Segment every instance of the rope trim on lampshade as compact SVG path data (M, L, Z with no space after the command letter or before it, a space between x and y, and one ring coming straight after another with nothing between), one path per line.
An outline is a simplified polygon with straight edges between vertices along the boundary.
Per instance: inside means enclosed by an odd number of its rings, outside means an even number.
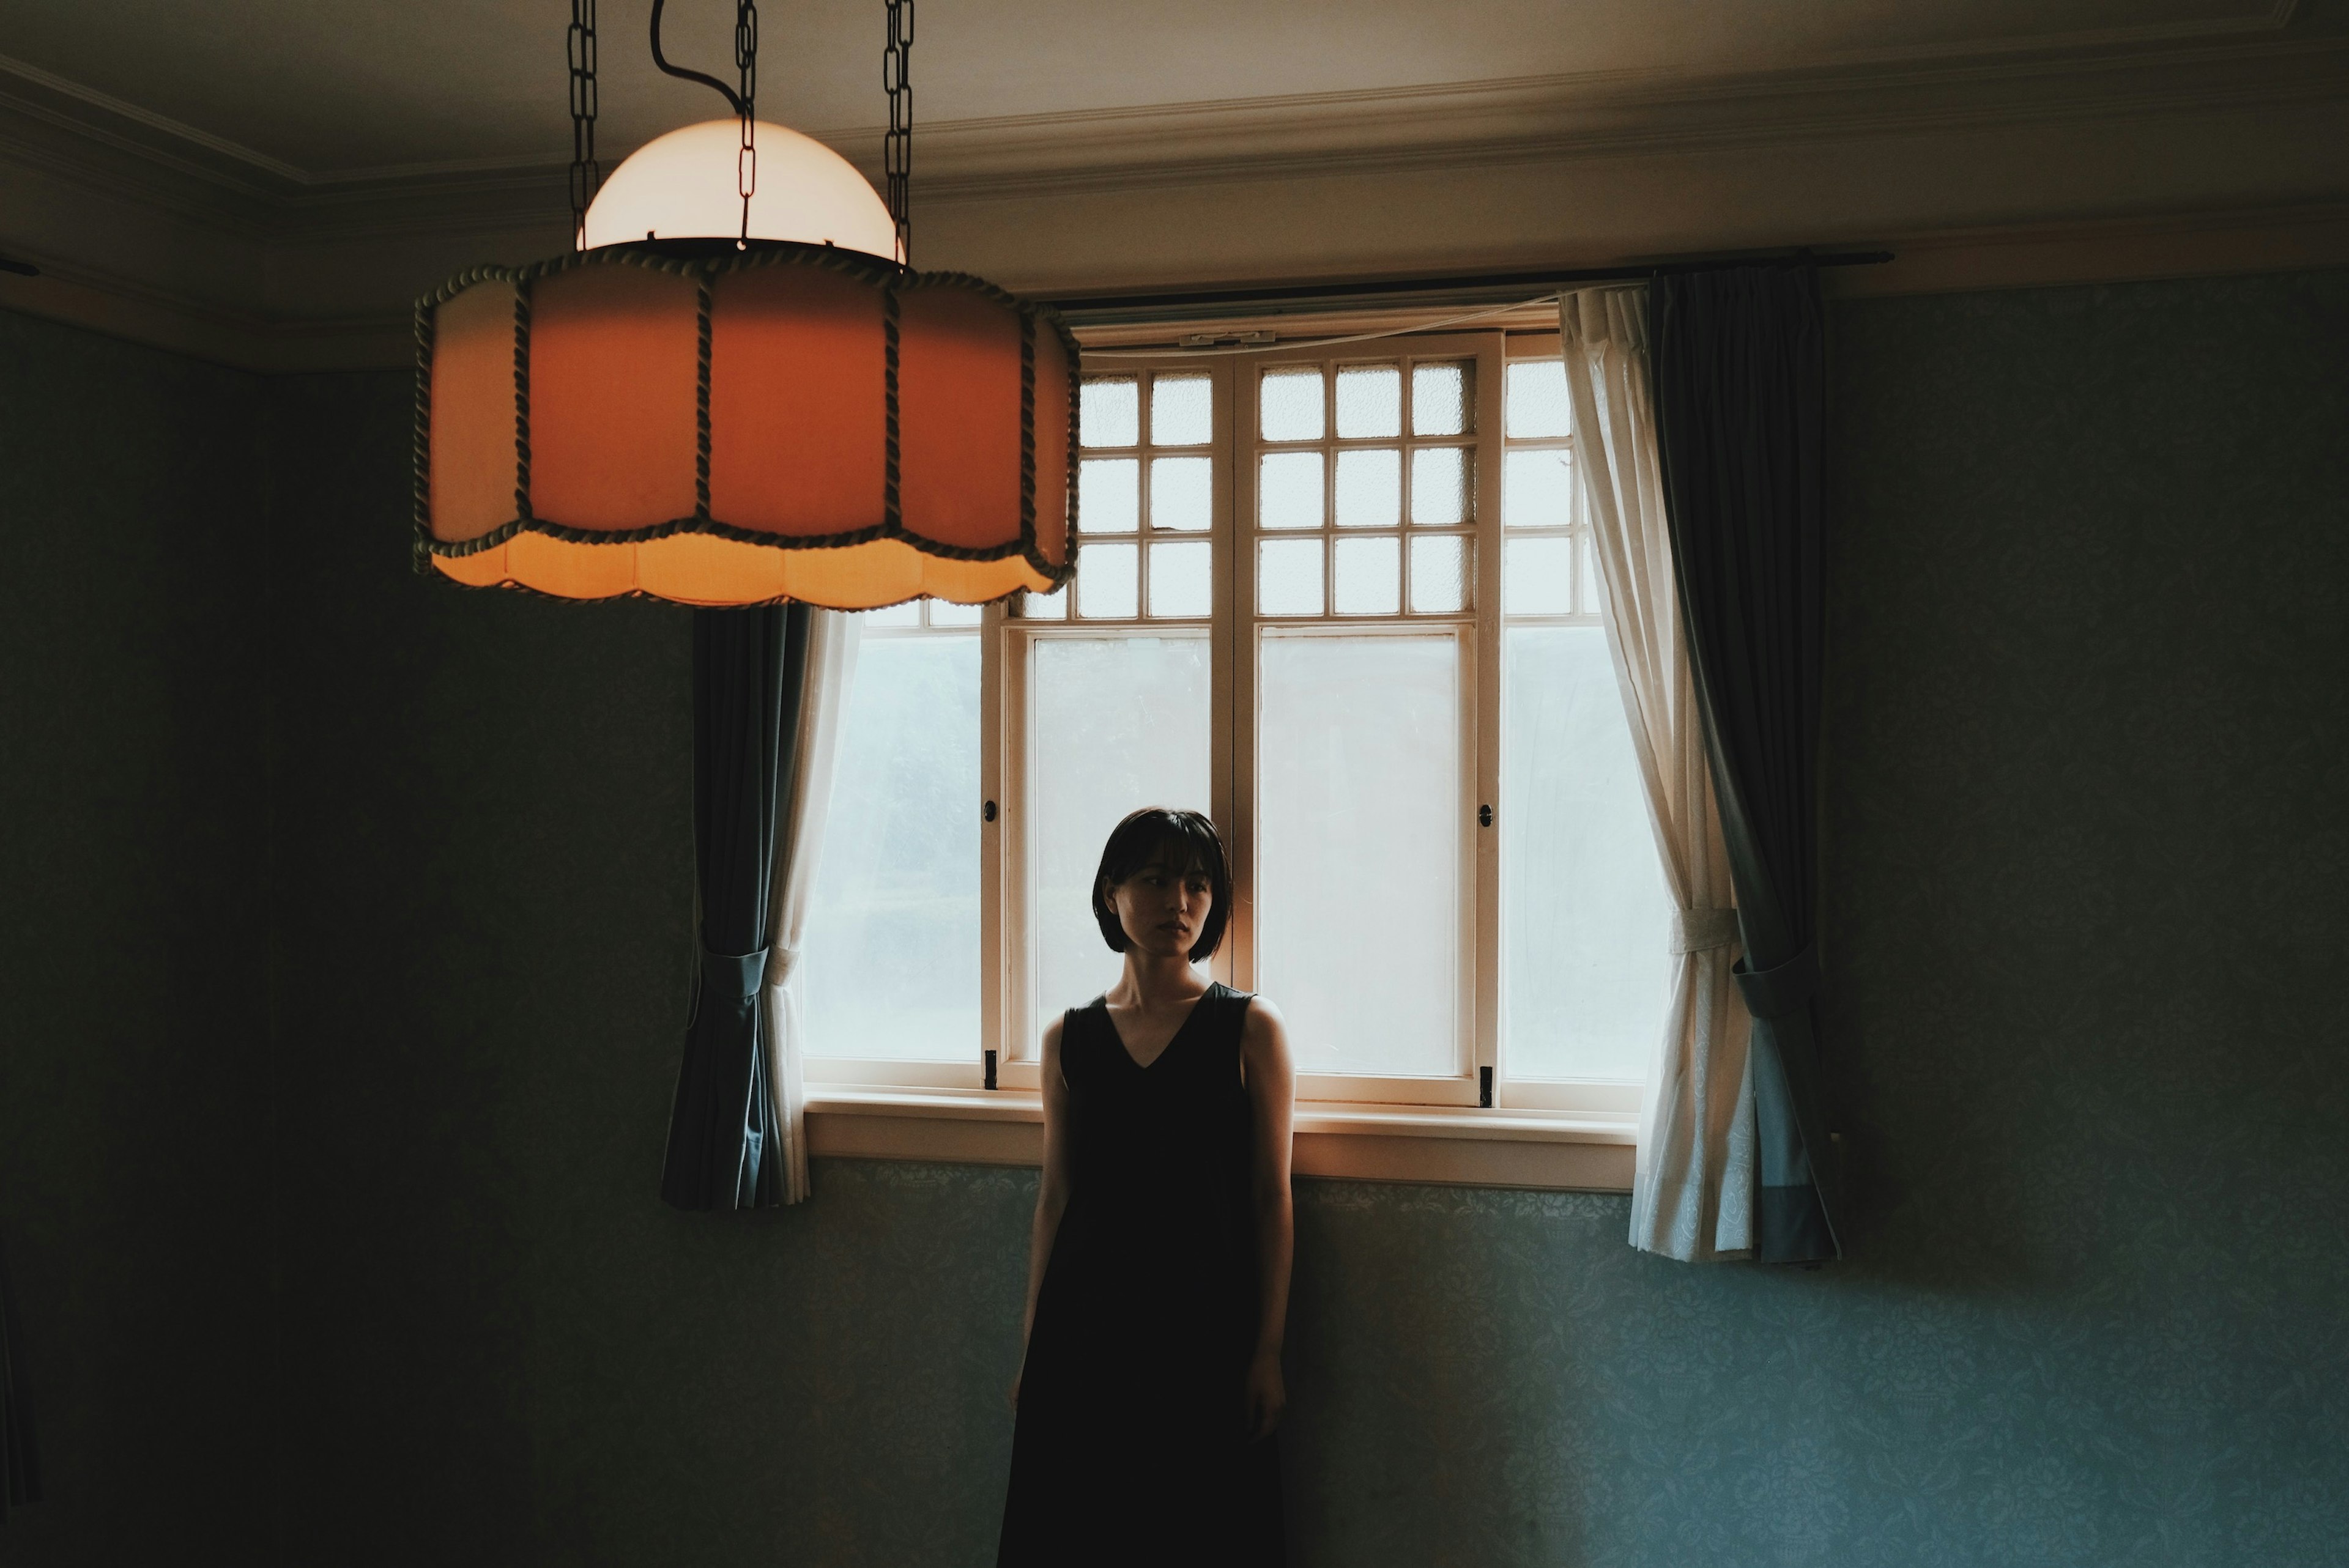
M885 284L882 295L884 332L885 419L883 521L885 528L902 528L900 368L901 359L901 327L899 296L895 286Z
M710 519L712 314L713 295L710 275L705 272L697 278L696 489L696 520L706 524Z
M516 287L514 313L514 372L516 415L516 459L517 471L515 501L517 519L531 519L530 384L531 289L526 281Z
M417 301L415 317L416 346L414 568L432 576L431 558L461 558L498 548L525 531L576 544L629 544L693 532L781 551L837 549L892 539L932 558L982 562L1021 558L1057 590L1074 577L1078 548L1080 345L1053 307L1020 300L983 279L961 272L911 273L886 261L835 247L768 242L750 251L700 257L626 245L574 253L520 267L483 265L463 270ZM874 524L822 535L784 535L732 525L710 514L712 309L716 279L730 273L777 266L807 266L853 276L880 285L884 315L885 422L884 516ZM581 529L532 514L530 500L530 344L533 284L577 267L624 265L695 280L698 337L696 511L631 531ZM1015 312L1021 343L1020 516L1018 539L991 546L958 546L928 539L904 527L899 496L899 297L904 291L950 286ZM431 534L431 385L437 308L471 288L492 282L514 285L515 516L473 540L441 541ZM1035 492L1035 339L1040 326L1049 326L1063 350L1068 374L1067 529L1062 563L1045 559L1037 542ZM635 590L611 597L659 597Z
M1023 538L1033 536L1035 518L1035 349L1033 318L1024 307L1019 311L1020 346L1020 526Z
M411 565L417 574L430 573L429 528L430 503L429 482L430 366L434 335L433 311L420 299L415 308L415 326L417 370L412 438L414 536L411 546Z

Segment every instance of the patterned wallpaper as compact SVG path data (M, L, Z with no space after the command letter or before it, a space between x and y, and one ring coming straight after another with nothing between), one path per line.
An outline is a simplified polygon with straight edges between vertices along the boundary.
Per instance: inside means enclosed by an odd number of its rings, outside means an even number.
M1287 1458L1299 1568L1564 1568L1568 1565L2335 1565L2349 1557L2349 1091L2335 985L2349 880L2349 273L1861 302L1839 305L1826 872L1830 1047L1857 1212L1850 1263L1816 1272L1678 1265L1629 1251L1621 1197L1304 1182ZM686 979L690 820L684 624L657 610L462 598L405 577L405 381L341 376L274 387L268 428L282 569L274 866L283 906L276 1006L290 1023L274 1115L283 1429L300 1437L249 1506L274 1510L287 1563L978 1568L993 1560L1032 1173L943 1165L820 1161L812 1204L753 1216L679 1216L654 1195ZM53 1480L91 1458L64 1446Z
M266 882L267 585L242 568L264 507L260 378L0 311L0 1219L23 1336L9 1347L31 1388L47 1500L0 1527L0 1564L171 1562L197 1536L228 1556L270 1547L252 1509L231 1501L273 1455L268 1293L274 1237L265 1219L275 1177L266 1132L273 1061L265 1025L270 910Z

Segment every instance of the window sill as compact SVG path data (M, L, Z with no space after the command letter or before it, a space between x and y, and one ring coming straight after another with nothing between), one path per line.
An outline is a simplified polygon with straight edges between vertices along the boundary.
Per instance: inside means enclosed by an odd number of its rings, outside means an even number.
M1628 1115L1299 1102L1294 1117L1294 1169L1298 1175L1319 1178L1557 1190L1625 1191L1630 1189L1637 1118ZM1036 1092L1015 1090L916 1090L810 1084L806 1101L810 1153L818 1156L1036 1166L1040 1161L1041 1105Z

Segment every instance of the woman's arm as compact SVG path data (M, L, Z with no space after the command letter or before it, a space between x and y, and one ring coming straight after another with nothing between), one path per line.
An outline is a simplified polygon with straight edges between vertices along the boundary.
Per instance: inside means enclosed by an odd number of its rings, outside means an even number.
M1286 1402L1280 1365L1292 1269L1293 1214L1290 1181L1294 1072L1283 1022L1278 1009L1259 996L1249 1006L1242 1038L1242 1059L1252 1106L1256 1146L1252 1163L1260 1306L1256 1348L1247 1380L1247 1423L1251 1440L1268 1435L1278 1424Z
M1040 1080L1043 1114L1043 1152L1038 1202L1031 1224L1030 1258L1022 1334L1022 1362L1032 1328L1037 1304L1057 1233L1071 1191L1068 1146L1069 1092L1060 1066L1063 1020L1055 1019L1042 1035ZM1015 1409L1019 1399L1019 1377L1016 1374L1009 1396Z

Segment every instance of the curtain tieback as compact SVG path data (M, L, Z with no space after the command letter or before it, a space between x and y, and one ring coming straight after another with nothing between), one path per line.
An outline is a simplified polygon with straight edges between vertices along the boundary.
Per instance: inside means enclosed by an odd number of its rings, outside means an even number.
M729 999L740 1004L748 1004L762 991L770 950L764 947L749 954L737 955L715 954L704 949L701 954L701 980L704 995Z
M1673 911L1670 951L1676 955L1729 946L1741 938L1738 913L1733 908L1707 908Z
M1785 962L1764 970L1750 970L1743 959L1733 972L1750 1013L1758 1019L1774 1019L1797 1012L1806 1005L1818 987L1819 976L1815 945L1807 945Z

